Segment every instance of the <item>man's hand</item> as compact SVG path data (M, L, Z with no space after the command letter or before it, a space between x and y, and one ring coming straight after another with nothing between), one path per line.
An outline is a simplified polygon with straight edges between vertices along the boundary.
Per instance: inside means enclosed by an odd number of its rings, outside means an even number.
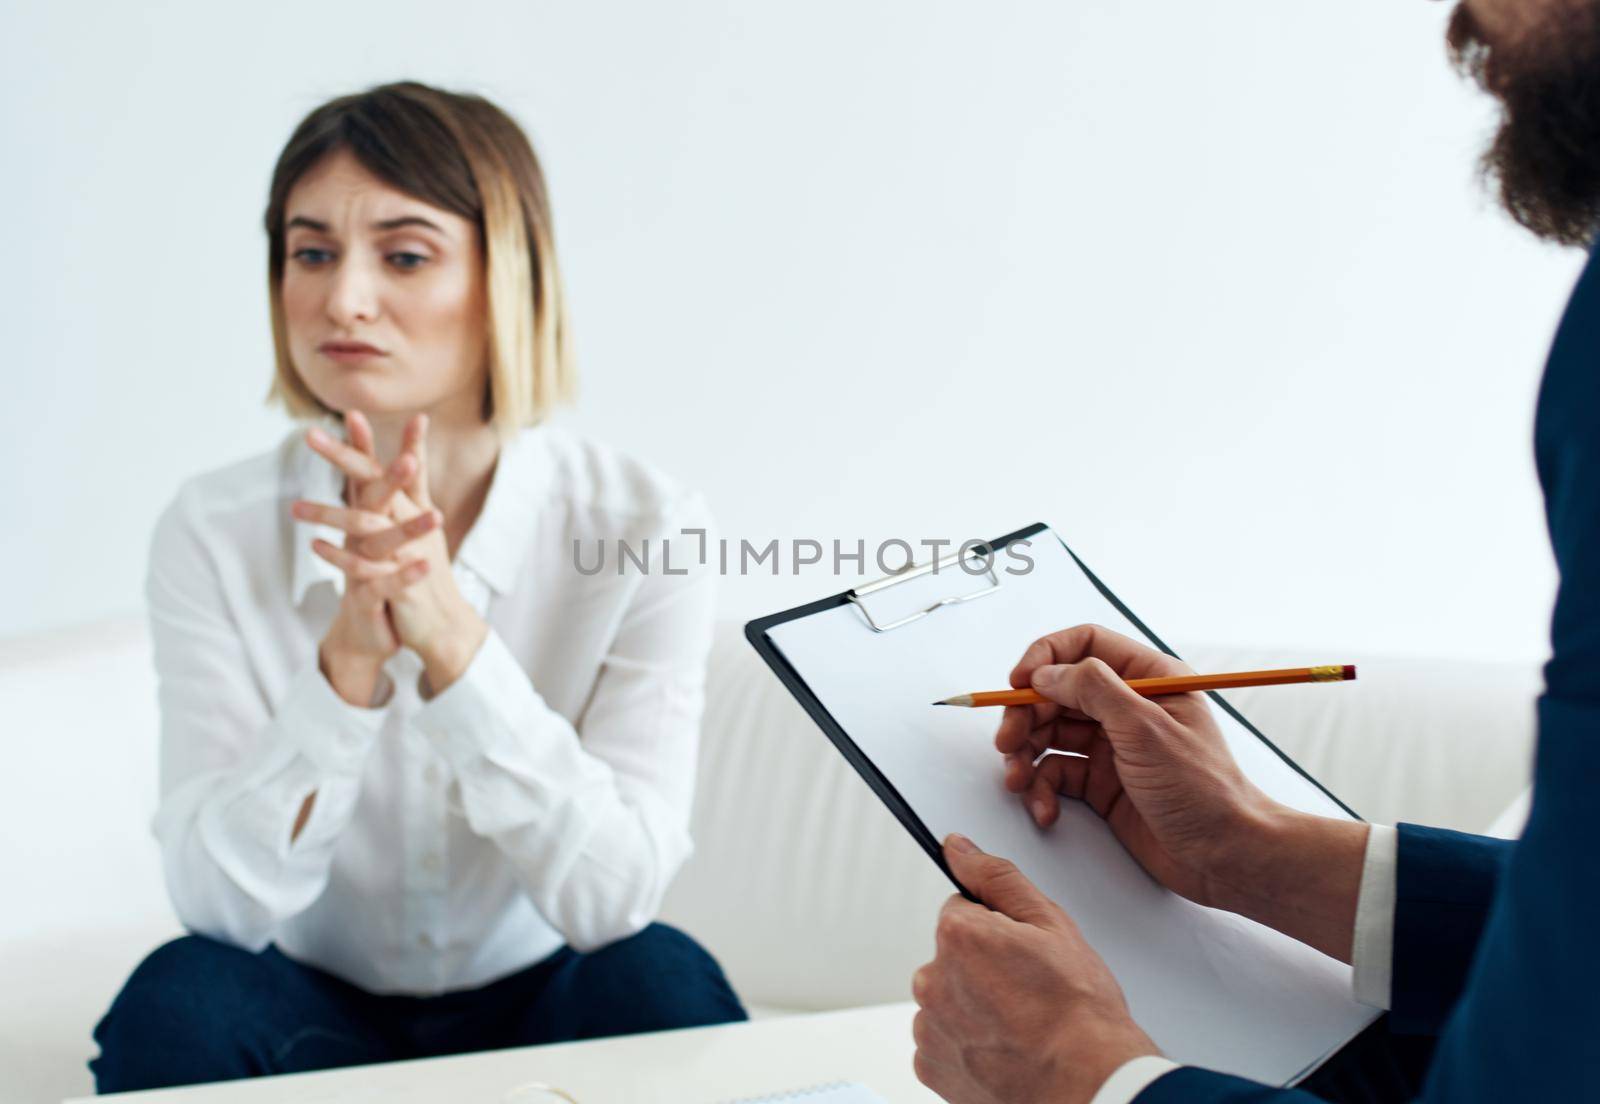
M1046 636L1032 644L1009 676L1013 687L1032 687L1051 700L1047 704L1007 707L994 741L1007 760L1006 786L1024 795L1029 811L1042 828L1057 820L1060 795L1087 801L1142 866L1163 885L1201 904L1213 904L1217 896L1210 881L1241 838L1274 813L1276 805L1247 780L1232 759L1204 696L1196 693L1144 698L1126 686L1126 679L1193 674L1182 662L1096 625L1083 625ZM1051 755L1034 765L1035 758L1048 748L1077 754Z
M1162 885L1198 903L1245 915L1348 962L1368 826L1298 813L1272 800L1246 778L1231 756L1205 696L1197 693L1144 698L1126 686L1127 679L1193 674L1182 662L1099 626L1083 625L1046 636L1030 646L1010 676L1013 688L1032 687L1050 700L1038 706L1007 707L994 741L1007 758L1006 786L1021 795L1038 825L1046 828L1057 819L1059 796L1084 800L1100 815L1127 850ZM1077 754L1051 755L1034 763L1049 748Z
M952 835L945 844L945 857L959 882L985 903L980 906L958 895L947 900L938 920L936 958L913 975L912 990L920 1009L913 1022L916 1075L926 1086L954 1104L1087 1104L1110 1074L1131 1058L1160 1052L1131 1018L1118 983L1066 913L1042 894L1011 862L982 853L964 837Z

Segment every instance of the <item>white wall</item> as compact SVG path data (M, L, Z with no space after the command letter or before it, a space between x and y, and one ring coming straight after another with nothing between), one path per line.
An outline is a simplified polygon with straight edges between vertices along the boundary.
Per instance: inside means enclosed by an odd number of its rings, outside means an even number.
M32 5L9 7L1 40L6 246L0 279L13 401L0 405L0 456L10 532L0 544L0 634L137 609L148 527L183 475L271 445L285 424L260 404L270 368L260 214L272 160L296 120L325 97L404 75L492 95L527 125L552 175L562 254L574 295L585 391L576 421L704 488L734 539L983 537L1045 519L1162 631L1177 639L1423 653L1531 658L1541 655L1552 577L1530 457L1531 410L1542 355L1580 257L1532 244L1491 211L1470 170L1490 113L1444 65L1441 6L1355 0L1339 5L1144 3L453 3ZM818 573L727 582L726 612L753 616L848 585Z

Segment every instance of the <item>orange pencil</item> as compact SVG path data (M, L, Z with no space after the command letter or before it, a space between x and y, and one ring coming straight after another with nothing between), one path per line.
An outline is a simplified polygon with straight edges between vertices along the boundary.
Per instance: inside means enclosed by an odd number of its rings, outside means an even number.
M1128 680L1127 686L1146 697L1168 694L1259 686L1322 682L1350 681L1356 678L1355 665L1323 665L1310 667L1247 672L1150 678ZM1049 700L1031 688L1013 690L978 692L958 695L932 704L971 707L1041 704Z

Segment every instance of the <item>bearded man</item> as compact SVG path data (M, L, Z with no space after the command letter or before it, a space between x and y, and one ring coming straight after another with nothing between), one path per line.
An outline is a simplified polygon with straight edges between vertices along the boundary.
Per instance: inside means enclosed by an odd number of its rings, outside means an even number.
M1128 690L1125 679L1186 672L1176 660L1092 625L1068 629L1033 643L1012 674L1012 686L1037 688L1050 704L1008 708L996 737L1008 784L1043 828L1054 822L1063 796L1089 802L1153 879L1198 903L1237 912L1352 964L1357 998L1390 1011L1294 1091L1167 1061L1131 1017L1116 981L1070 919L1009 863L954 835L944 845L951 871L983 904L953 896L937 921L937 957L914 976L916 1071L923 1083L957 1104L1311 1104L1314 1100L1451 1102L1600 1101L1600 864L1590 803L1600 786L1600 268L1591 260L1575 288L1547 362L1536 421L1535 452L1561 582L1541 698L1533 806L1521 840L1513 843L1406 824L1394 828L1314 817L1278 806L1253 786L1234 765L1203 699L1194 694L1147 700ZM1455 66L1500 102L1504 118L1481 166L1512 218L1539 237L1588 249L1600 221L1600 0L1464 0L1451 16L1447 41ZM1049 747L1080 753L1036 760Z

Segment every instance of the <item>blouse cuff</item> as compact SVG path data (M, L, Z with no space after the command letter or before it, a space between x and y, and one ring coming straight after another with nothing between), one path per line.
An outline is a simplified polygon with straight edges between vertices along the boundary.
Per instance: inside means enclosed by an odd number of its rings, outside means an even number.
M1374 824L1370 828L1358 897L1352 953L1354 999L1373 1007L1389 1009L1391 998L1398 845L1396 828Z
M530 698L536 699L538 707L545 708L524 671L498 633L491 629L464 672L441 692L426 702L416 715L415 722L454 767L461 768L490 753L507 726L507 715L525 714Z
M1129 1104L1148 1086L1163 1075L1179 1067L1177 1063L1161 1055L1143 1055L1129 1060L1115 1070L1106 1080L1091 1100L1089 1104Z
M385 714L383 708L362 708L351 705L338 695L314 660L298 675L276 710L275 725L323 774L352 775L359 772L381 729Z

